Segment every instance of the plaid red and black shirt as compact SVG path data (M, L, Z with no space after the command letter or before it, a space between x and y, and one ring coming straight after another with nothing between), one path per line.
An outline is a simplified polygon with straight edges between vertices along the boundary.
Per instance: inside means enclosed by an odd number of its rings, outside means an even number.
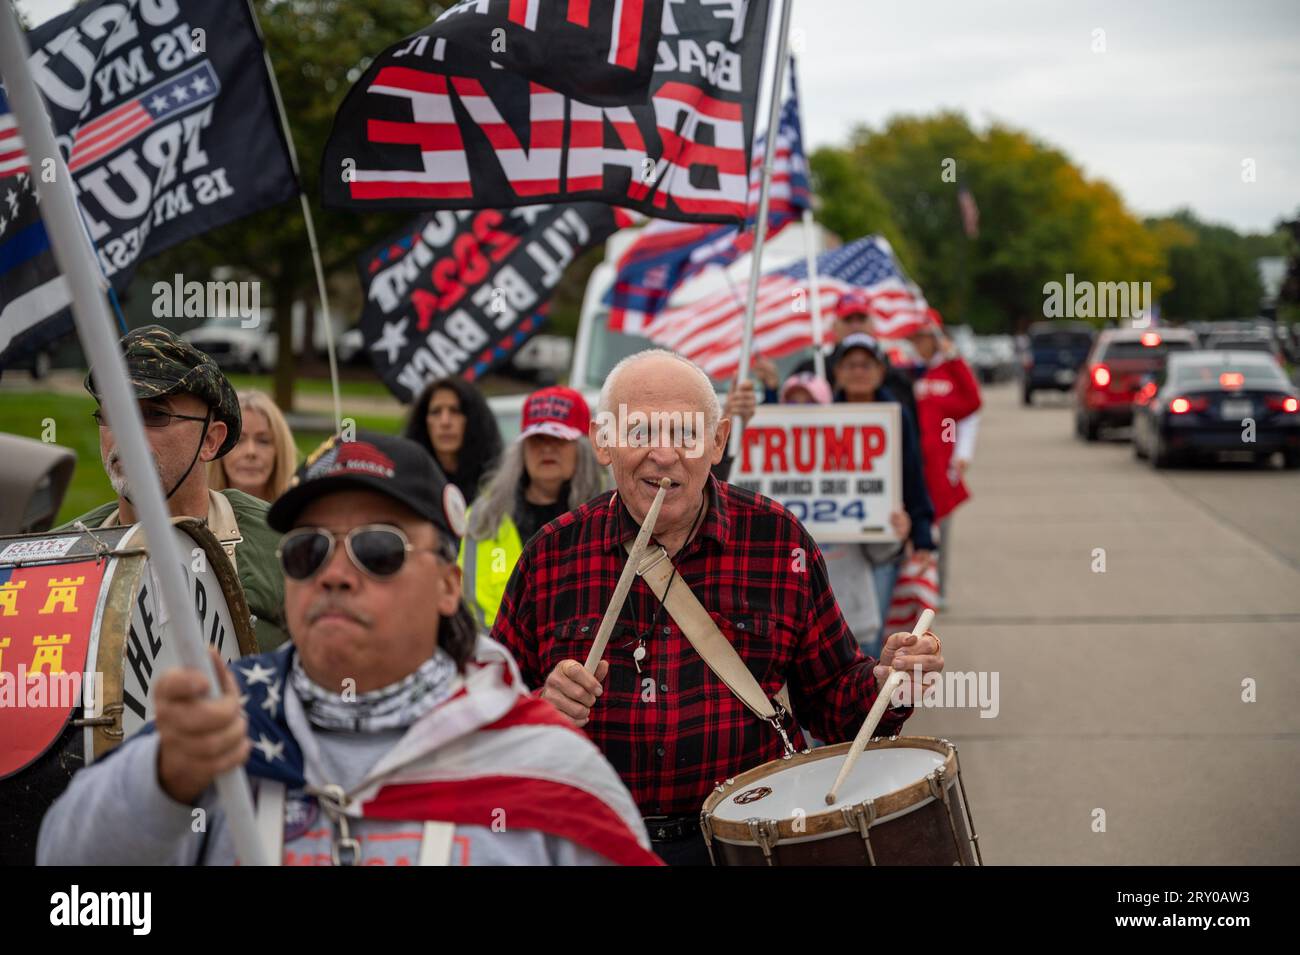
M834 599L820 550L801 524L781 504L709 477L709 505L697 534L674 559L680 580L688 584L770 697L788 682L795 715L817 738L832 742L852 739L878 693L873 660L862 654ZM715 783L782 755L782 746L774 726L756 717L709 669L664 609L650 632L659 602L643 579L636 578L606 650L610 671L585 729L619 773L645 816L697 814ZM553 668L565 659L585 660L628 554L622 544L634 538L638 527L615 493L606 493L545 526L524 550L506 589L491 635L511 649L529 686L540 687ZM888 709L875 735L898 734L911 708ZM643 636L647 652L639 673L631 654Z

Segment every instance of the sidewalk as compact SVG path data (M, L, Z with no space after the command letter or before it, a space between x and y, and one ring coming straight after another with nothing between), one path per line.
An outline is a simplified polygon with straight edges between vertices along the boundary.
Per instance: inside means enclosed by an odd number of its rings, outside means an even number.
M976 460L969 477L973 499L957 513L950 610L937 618L949 671L999 671L1000 713L981 719L977 709L918 710L906 726L909 734L945 736L958 745L971 808L987 864L1297 864L1300 854L1300 569L1232 524L1218 519L1175 485L1196 475L1168 478L1134 463L1127 444L1086 445L1072 438L1068 406L1022 408L1014 387L988 388ZM1278 514L1293 505L1288 475L1242 471L1234 494L1278 494ZM1242 680L1255 679L1258 703L1242 702ZM1093 572L1098 547L1104 551L1105 573ZM1092 831L1100 809L1105 812L1105 832Z

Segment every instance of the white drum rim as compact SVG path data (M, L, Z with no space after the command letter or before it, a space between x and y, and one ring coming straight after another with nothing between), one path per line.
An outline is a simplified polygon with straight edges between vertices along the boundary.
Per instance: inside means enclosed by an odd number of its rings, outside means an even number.
M718 785L706 800L701 810L702 827L708 839L738 845L755 845L754 839L749 829L750 819L774 827L779 842L805 842L856 831L845 819L843 811L866 803L850 803L834 809L822 808L803 817L801 831L795 832L793 818L774 819L769 815L753 815L742 821L718 818L713 812L717 804L738 791L757 784L769 774L762 770L780 767L787 760L777 759L746 771ZM956 747L948 739L919 736L875 738L868 743L868 751L895 748L927 750L943 756L943 761L936 771L872 801L877 814L871 825L898 818L935 800L928 779L941 772L943 788L951 789L959 785L959 770ZM795 754L790 760L813 761L842 757L850 747L848 742Z

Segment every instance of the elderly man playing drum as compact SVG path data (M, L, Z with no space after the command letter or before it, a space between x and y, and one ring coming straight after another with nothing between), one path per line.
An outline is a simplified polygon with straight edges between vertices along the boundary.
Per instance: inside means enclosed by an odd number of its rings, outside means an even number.
M238 444L242 422L237 395L215 361L164 327L152 324L130 331L121 341L129 378L140 404L145 430L172 516L204 519L234 564L253 617L259 649L270 650L288 639L283 629L283 586L274 555L278 536L266 524L267 503L240 491L228 488L219 493L208 488L207 463L222 457ZM75 519L62 529L67 529L79 521L90 529L135 523L137 519L109 421L101 410L96 409L102 461L117 498ZM92 372L86 376L85 388L99 400Z
M596 747L548 704L529 696L508 652L476 631L464 604L456 557L465 501L420 447L407 439L359 431L353 440L332 439L310 457L268 515L272 526L286 532L280 547L292 644L223 668L224 694L209 699L203 674L178 667L157 679L156 732L137 733L107 758L80 772L43 821L37 858L44 864L233 864L236 852L212 785L217 773L245 764L254 784L258 833L271 861L300 865L657 863L631 796Z
M742 684L733 670L724 684L643 578L637 578L619 615L603 659L590 673L583 665L628 555L626 548L649 512L662 479L669 481L653 535L672 563L664 594L687 587L703 607L687 618L693 631L719 630L768 698L786 686L799 722L824 741L853 739L877 695L884 668L942 670L938 637L894 634L884 643L880 663L862 655L835 601L818 546L798 521L778 503L717 480L709 470L724 454L730 432L709 378L696 365L668 351L650 350L621 361L606 380L591 435L601 462L612 467L616 488L546 526L524 551L505 594L492 634L515 654L526 680L593 739L626 781L647 823L657 853L672 864L708 864L708 854L699 829L700 808L716 783L783 754L786 736L797 732L792 718L780 708L771 724L758 717L752 699L743 702L728 686ZM887 710L876 735L897 734L911 709ZM663 434L646 436L643 425L657 417Z

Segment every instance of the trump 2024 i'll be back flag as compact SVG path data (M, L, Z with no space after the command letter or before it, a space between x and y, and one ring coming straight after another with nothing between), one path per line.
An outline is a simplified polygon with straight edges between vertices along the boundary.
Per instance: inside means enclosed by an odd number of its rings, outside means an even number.
M372 364L393 393L407 403L429 382L444 376L462 376L472 381L510 357L540 326L539 310L544 308L570 262L617 229L616 210L605 204L587 202L497 210L440 211L423 216L402 232L366 252L358 261L365 303L360 326Z
M769 0L672 0L664 5L649 100L602 106L566 95L541 79L508 69L485 69L483 57L469 56L455 42L412 44L380 57L352 88L340 108L322 158L322 200L327 207L352 210L497 208L586 200L604 202L653 216L690 222L742 222L746 216L749 160ZM558 13L509 43L534 45L529 60L545 62L548 37L567 23ZM574 71L574 65L551 59L555 70ZM601 5L619 9L631 0ZM539 11L565 9L543 3Z

